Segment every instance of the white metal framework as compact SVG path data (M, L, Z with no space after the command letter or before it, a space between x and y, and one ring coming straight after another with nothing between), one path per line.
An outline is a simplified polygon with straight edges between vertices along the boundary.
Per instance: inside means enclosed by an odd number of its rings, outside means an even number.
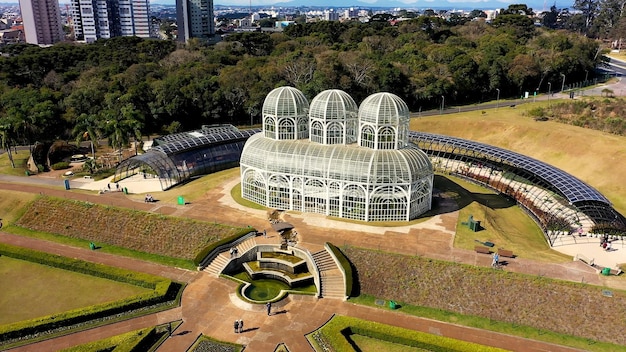
M310 106L302 93L293 87L280 87L269 93L263 105L263 131L249 138L244 147L240 161L242 193L244 198L271 208L296 210L366 221L408 221L431 209L433 170L429 157L414 144L408 141L409 110L399 97L389 93L377 93L367 98L358 109L353 99L345 92L338 90L324 91L313 99Z

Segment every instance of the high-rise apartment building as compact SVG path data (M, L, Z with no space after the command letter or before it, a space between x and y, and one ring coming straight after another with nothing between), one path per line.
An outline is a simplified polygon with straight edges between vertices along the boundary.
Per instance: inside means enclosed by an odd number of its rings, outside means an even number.
M58 0L20 0L20 9L23 21L26 42L31 44L46 45L52 44L64 40L64 33L62 28L62 24Z
M215 34L215 30L213 6L213 0L176 0L178 36L178 40L185 42L191 38L202 38L207 39L211 37Z
M76 40L83 41L89 43L93 42L100 38L108 38L122 36L136 36L144 38L150 37L149 0L72 0L71 4L74 32Z

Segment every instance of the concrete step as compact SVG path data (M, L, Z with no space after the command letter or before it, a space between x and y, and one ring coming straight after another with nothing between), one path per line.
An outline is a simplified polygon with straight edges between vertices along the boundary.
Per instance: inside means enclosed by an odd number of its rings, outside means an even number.
M204 270L205 272L218 276L224 269L228 264L230 261L229 254L227 253L219 253L213 260Z

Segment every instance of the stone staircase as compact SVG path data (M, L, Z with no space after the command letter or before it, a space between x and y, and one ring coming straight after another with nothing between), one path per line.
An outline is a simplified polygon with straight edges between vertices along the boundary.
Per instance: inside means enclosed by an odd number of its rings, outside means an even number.
M226 267L230 261L230 254L227 252L222 252L217 255L211 262L211 263L204 268L203 271L213 275L218 276Z
M229 263L231 259L230 255L229 250L224 250L226 251L220 253L212 260L210 264L205 267L203 271L216 276L219 276ZM238 251L238 255L240 256L256 246L256 241L254 237L252 237L235 246Z
M320 291L321 297L328 298L345 299L346 295L345 292L345 282L341 271L338 267L334 260L327 250L322 250L312 254L312 256L320 274Z

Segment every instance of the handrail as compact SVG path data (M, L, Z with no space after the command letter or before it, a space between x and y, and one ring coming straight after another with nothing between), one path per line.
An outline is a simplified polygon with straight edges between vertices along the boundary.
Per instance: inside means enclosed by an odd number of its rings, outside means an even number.
M218 246L210 252L207 255L200 263L198 266L198 271L200 271L207 267L219 254L243 242L252 237L255 237L257 233L256 230L249 233L238 238L238 239L228 243Z

